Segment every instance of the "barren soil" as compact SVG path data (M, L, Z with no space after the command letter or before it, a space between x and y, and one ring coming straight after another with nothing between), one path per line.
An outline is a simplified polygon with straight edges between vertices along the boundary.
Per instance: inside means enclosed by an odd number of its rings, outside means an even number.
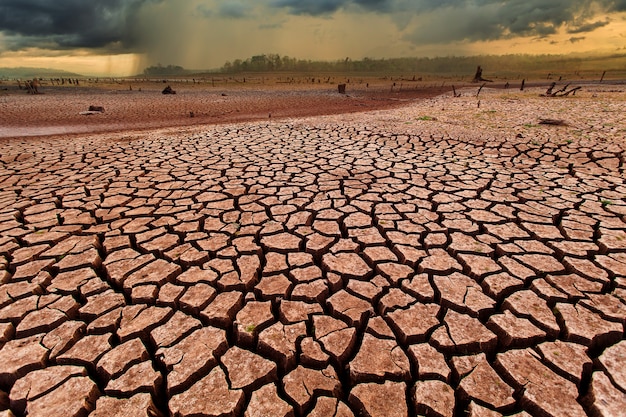
M398 104L398 96L281 91L278 95L241 89L225 95L183 89L175 96L162 97L158 91L58 93L32 97L10 94L1 97L4 138L0 143L0 417L25 416L93 417L152 416L323 416L348 417L619 416L626 410L626 199L624 93L619 87L590 85L568 98L540 98L541 87L518 90L463 88L459 97L430 95ZM106 106L103 115L77 116L91 104ZM321 114L355 109L363 103L375 107L359 113ZM563 120L560 126L540 124L541 118Z

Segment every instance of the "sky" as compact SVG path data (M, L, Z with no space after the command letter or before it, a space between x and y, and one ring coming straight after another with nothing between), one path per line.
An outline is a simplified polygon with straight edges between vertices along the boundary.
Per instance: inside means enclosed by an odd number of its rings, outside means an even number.
M626 0L205 0L0 0L0 67L41 67L67 70L86 75L117 76L138 74L148 65L179 65L189 69L211 69L220 67L227 61L272 53L303 59L326 60L374 58L456 56L521 53L540 54L557 54L597 52L605 53L626 52Z

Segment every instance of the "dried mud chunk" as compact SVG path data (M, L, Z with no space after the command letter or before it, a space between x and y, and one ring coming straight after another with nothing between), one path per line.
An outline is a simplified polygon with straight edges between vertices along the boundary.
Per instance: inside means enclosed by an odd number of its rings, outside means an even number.
M552 256L541 254L527 254L523 255L517 255L513 256L514 259L519 261L530 268L538 274L549 273L557 273L564 272L565 268L557 259Z
M441 381L435 380L430 381L417 381L412 391L412 398L416 411L429 416L444 417L452 417L454 412L455 402L454 390L447 384Z
M401 308L405 308L416 301L416 299L401 290L397 288L392 288L378 301L378 310L379 314L384 315L396 309Z
M342 252L335 255L330 253L324 254L322 263L325 270L329 272L334 272L345 278L364 279L371 275L373 271L367 264L358 254L349 252Z
M394 285L398 285L402 280L407 279L415 274L414 268L404 264L394 263L389 262L376 265L376 271L387 279Z
M315 406L308 415L310 417L354 417L354 415L348 406L344 403L336 398L326 397L319 397L316 402Z
M108 333L109 334L97 335L91 335L85 336L79 340L68 350L56 358L57 364L64 365L81 365L95 370L95 365L100 358L111 349L112 334Z
M385 339L395 339L395 335L383 318L379 316L376 316L369 319L367 325L366 332L378 338Z
M401 286L402 290L413 296L417 298L420 302L425 303L434 301L435 294L427 274L417 274L409 280L403 280Z
M374 382L382 380L410 380L410 364L408 359L404 352L393 340L386 340L379 339L369 334L365 334L361 345L355 357L348 365L350 378L352 384L367 382Z
M47 368L33 371L16 381L11 390L10 396L12 408L20 413L24 413L27 403L36 399L54 390L72 377L81 376L87 376L87 371L84 367L72 366L53 366Z
M129 292L134 287L138 285L154 284L159 287L163 285L167 282L172 282L173 279L180 274L182 270L180 266L166 261L162 259L157 259L152 262L144 266L139 270L133 273L126 278L123 283L124 289Z
M232 323L238 311L242 308L244 299L242 293L237 291L219 293L212 302L201 312L200 316L211 325L223 328L228 328Z
M294 284L283 274L263 277L255 287L255 294L264 301L280 298L286 298Z
M221 361L225 368L232 389L243 389L247 392L266 384L277 380L277 367L275 363L264 358L254 353L235 346L231 348L221 357Z
M95 383L88 377L75 377L69 379L64 383L53 391L27 404L26 413L29 416L55 416L78 417L85 415L95 408L96 399L99 395L99 391Z
M450 353L467 354L482 352L486 353L491 352L496 348L497 342L497 336L490 331L476 319L466 315L461 314L450 309L444 318L444 324L434 331L431 338L431 343L439 350Z
M312 314L323 314L323 309L318 303L309 303L298 301L281 300L279 314L281 322L286 323L294 323L302 321L307 321Z
M624 329L620 323L606 321L597 314L580 305L574 305L562 303L558 303L555 308L559 317L564 322L565 334L566 340L587 345L592 349L605 347L614 343L621 339Z
M501 272L502 268L491 258L483 255L467 254L459 254L458 258L463 265L469 270L468 274L474 279L481 280L484 276L496 273Z
M325 280L319 279L308 283L296 285L291 294L291 299L295 300L299 300L309 302L323 302L327 298L329 294L329 290L328 285Z
M525 349L523 350L512 350L497 355L495 366L508 383L512 384L516 391L521 392L521 403L524 409L533 414L542 415L553 415L553 410L558 410L560 415L565 415L573 417L582 417L587 415L577 401L578 391L575 384L557 375L539 361L532 351Z
M496 302L484 294L482 289L474 280L467 276L459 273L455 273L445 276L435 276L433 280L436 287L439 291L441 295L441 306L451 308L459 312L468 314L473 317L484 316L488 314L494 310Z
M370 302L370 303L379 296L382 292L384 288L378 286L370 281L361 281L352 279L348 281L346 289L351 293Z
M88 417L125 417L129 416L138 417L164 417L162 413L157 409L150 394L144 393L139 393L127 399L123 399L108 397L101 397L97 399L95 410Z
M373 417L404 417L408 415L408 409L406 395L406 384L403 382L386 381L382 384L372 383L367 383L356 385L351 391L349 397L349 402L356 411L358 415L365 415Z
M171 317L173 313L172 309L168 307L161 307L151 306L141 310L138 314L131 316L122 316L117 334L121 342L123 342L139 336L145 343L149 343L149 335L151 330L166 322Z
M587 406L591 416L598 417L612 417L622 415L626 409L626 395L612 384L609 378L602 372L597 371L593 373L589 390L587 394L583 399L583 403Z
M0 386L5 387L9 387L18 379L23 377L28 373L34 370L44 368L50 351L40 344L43 335L36 335L22 339L17 339L7 342L0 350L0 361L3 365L0 368Z
M298 340L305 337L307 332L305 323L302 322L290 325L284 325L279 322L262 331L259 335L258 346L259 353L271 358L276 362L281 370L285 372L294 368L296 364L296 357Z
M243 410L245 399L244 391L239 389L235 390L229 388L228 382L224 373L219 367L215 367L208 375L200 379L187 390L185 392L172 396L168 404L171 415L175 417L212 416L234 417L240 414Z
M321 347L319 343L312 338L308 337L303 339L300 345L301 352L300 355L300 363L305 366L318 369L324 368L328 365L330 356L324 352Z
M108 333L116 331L118 327L121 320L124 308L118 308L107 313L97 318L93 321L87 326L87 334L101 334Z
M455 271L462 271L462 266L443 249L431 249L428 256L425 257L420 263L418 267L418 272L431 273L441 275L451 274Z
M626 341L622 341L606 349L599 358L600 363L608 375L612 380L622 391L626 391L626 368L623 366L626 361Z
M527 319L547 333L548 338L555 338L559 335L560 330L555 317L545 300L541 299L533 292L529 290L523 290L514 293L505 300L502 307L512 311L517 316Z
M126 371L129 367L135 364L149 359L149 354L144 345L140 339L132 339L112 349L101 357L96 366L96 371L101 378L108 381L113 378L116 378Z
M15 331L15 337L20 338L26 337L40 333L46 333L57 327L68 319L67 315L60 310L46 307L40 310L33 311L26 315L18 324Z
M176 277L176 282L181 285L192 286L201 283L209 284L214 285L218 279L218 275L213 271L209 269L201 269L198 267L191 267L186 271Z
M198 283L187 289L182 297L178 301L181 310L188 314L197 315L215 298L217 291L212 287L205 283Z
M296 411L301 415L308 409L315 397L326 395L327 396L339 397L341 394L341 384L334 369L330 366L322 370L315 370L298 366L296 369L285 376L282 381L284 390L286 394L295 405Z
M490 275L483 280L481 284L485 293L496 300L501 301L512 292L522 289L525 283L521 280L512 276L507 273L501 273L494 275Z
M87 298L87 303L78 310L80 319L91 321L100 316L119 307L123 307L125 304L124 296L111 290Z
M273 251L281 253L292 252L296 252L299 250L302 240L301 238L295 235L287 233L280 233L278 234L266 236L261 239L261 244L265 247L267 251Z
M502 417L504 416L500 413L479 405L472 401L471 401L468 408L468 417ZM514 416L517 417L525 417L519 413Z
M437 316L440 310L440 306L436 304L425 304L417 303L404 310L396 310L388 314L390 325L397 334L401 344L405 345L425 342L431 330L440 324L439 320ZM414 319L417 317L421 318L418 320Z
M159 306L168 306L176 309L178 301L184 292L185 287L177 285L171 283L167 283L159 288L158 297L155 303Z
M260 331L267 327L275 320L271 310L271 302L263 302L251 301L246 304L237 314L234 324L234 329L237 340L242 346L251 347L256 347L256 339Z
M597 313L605 320L614 321L618 321L625 325L626 325L626 304L622 303L616 296L609 294L586 294L587 298L579 301L580 304Z
M155 355L156 359L168 370L167 379L167 391L170 396L184 390L203 373L217 365L217 357L221 356L228 348L225 330L209 327L205 327L195 331L172 347L158 349Z
M598 293L602 291L603 285L597 282L589 280L576 274L571 274L567 275L547 275L545 280L564 293L567 294L570 300L575 301L586 296L582 293L584 292Z
M243 417L294 417L294 408L287 403L278 396L277 390L275 384L269 384L264 386L252 393L251 398L245 413Z
M506 384L488 363L484 354L477 355L470 369L456 369L461 378L459 386L461 397L466 400L476 400L500 411L511 409L517 401L513 398L514 390ZM453 360L457 360L457 356Z
M356 342L357 332L355 328L347 326L343 321L327 316L314 316L313 321L315 337L321 344L326 352L329 353L332 358L342 364L353 350Z
M42 345L50 350L49 358L54 361L57 356L67 350L72 345L81 338L85 331L85 324L77 321L67 321L45 335L42 340Z
M553 342L545 342L537 346L536 349L541 355L544 363L548 364L563 376L579 385L582 379L583 379L592 372L592 361L586 353L588 348L578 344L557 340Z
M373 314L373 309L370 303L354 296L343 290L341 290L330 297L327 301L327 303L332 313L338 317L344 319L352 326L360 328L368 317Z
M200 321L177 310L170 319L161 326L154 329L150 332L150 338L155 348L167 347L173 345L194 330L201 327L202 325Z
M507 309L503 314L498 314L492 315L486 325L488 329L494 332L498 337L498 341L500 345L506 348L522 348L534 346L545 339L546 333L535 326L527 319L517 317Z
M154 369L151 361L146 361L132 366L117 378L111 380L106 386L104 390L107 395L126 397L132 395L142 392L150 393L155 397L160 389L162 382L162 374Z
M417 370L417 377L421 380L434 379L438 379L448 383L451 375L451 371L447 363L443 354L427 343L420 343L422 344L410 345L408 351L409 355Z
M91 280L100 280L92 268L84 268L82 269L59 273L52 281L46 290L49 292L53 292L68 295L80 295L80 288L85 285Z
M0 350L4 344L5 343L12 339L15 333L15 328L12 323L0 323Z

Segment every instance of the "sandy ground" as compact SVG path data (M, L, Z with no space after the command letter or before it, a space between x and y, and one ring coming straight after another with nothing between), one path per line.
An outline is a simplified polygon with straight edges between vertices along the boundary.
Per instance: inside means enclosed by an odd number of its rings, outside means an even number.
M43 131L15 131L25 121L0 127L23 137L0 140L0 416L283 416L402 417L415 416L619 416L626 408L626 200L624 90L620 85L586 85L574 96L562 98L539 97L545 88L514 89L458 88L462 96L435 95L360 112L305 116L274 98L291 98L291 92L252 102L296 112L259 120L222 119L217 123L190 126L181 103L196 103L206 92L162 98L157 91L140 106L118 98L127 93L52 94L35 97L2 95L2 110L13 109L16 121L32 112ZM294 102L340 103L377 100L316 92L295 94ZM91 133L79 133L77 112L92 104L105 105L105 115L89 116ZM244 103L248 90L206 98ZM152 114L170 114L173 108L181 114L151 129ZM69 127L71 134L32 137L32 133L54 133L50 126ZM111 126L98 124L99 116L120 118ZM561 126L540 124L546 118L563 121Z

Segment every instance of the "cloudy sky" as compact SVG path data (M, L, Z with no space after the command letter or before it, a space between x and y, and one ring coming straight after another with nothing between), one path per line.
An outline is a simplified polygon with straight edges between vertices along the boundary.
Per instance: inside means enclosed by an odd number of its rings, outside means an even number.
M517 53L626 52L626 0L207 0L0 0L0 67L32 66L64 69L86 74L119 76L140 72L145 66L158 63L196 69L220 67L227 61L264 53L276 53L298 58L326 60L414 56L438 56Z

